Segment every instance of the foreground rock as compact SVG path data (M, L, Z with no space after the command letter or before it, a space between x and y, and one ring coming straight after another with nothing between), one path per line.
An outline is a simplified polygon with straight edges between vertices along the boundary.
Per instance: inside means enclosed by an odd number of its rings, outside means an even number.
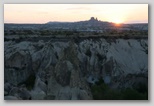
M4 61L5 62L4 69L4 85L5 97L8 101L8 99L45 100L43 99L52 100L89 100L93 99L93 95L91 93L90 86L96 83L99 79L103 80L105 84L109 85L112 89L132 88L133 87L138 89L138 85L147 85L148 81L148 43L146 39L137 40L135 39L130 39L126 40L122 39L101 39L96 41L92 40L86 40L76 43L74 41L66 42L51 42L53 41L45 42L41 41L37 42L22 42L18 43L11 41L5 42L5 47L4 54L5 52Z
M18 98L14 96L4 96L4 100L18 100Z
M48 94L53 96L53 99L58 99L62 100L64 99L71 100L86 99L84 100L92 99L92 96L89 88L87 84L81 75L81 72L79 66L79 61L77 57L77 50L76 45L72 42L70 42L68 48L64 49L64 52L62 54L61 58L60 58L58 63L56 64L55 69L53 73L51 73L51 77L49 81L48 88Z
M5 74L4 72L5 77L3 78L5 78L5 82L8 82L12 84L16 85L23 82L32 74L33 74L32 65L32 61L31 56L29 52L30 51L14 51L14 53L10 53L5 55L5 72L4 70Z

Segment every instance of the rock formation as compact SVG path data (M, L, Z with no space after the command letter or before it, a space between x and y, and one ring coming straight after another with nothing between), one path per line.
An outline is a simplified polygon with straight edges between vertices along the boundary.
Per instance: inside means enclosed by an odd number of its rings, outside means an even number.
M132 39L117 39L113 42L114 41L108 41L104 39L100 39L96 41L91 40L84 40L78 43L74 43L74 41L64 42L53 41L46 42L42 41L36 42L30 42L26 41L17 43L13 41L6 41L4 51L4 63L5 61L4 70L4 92L5 100L24 99L45 100L88 100L93 99L89 84L94 84L99 79L103 79L106 84L110 84L111 87L116 88L125 88L134 86L140 82L147 83L148 69L148 41L145 39L140 40Z

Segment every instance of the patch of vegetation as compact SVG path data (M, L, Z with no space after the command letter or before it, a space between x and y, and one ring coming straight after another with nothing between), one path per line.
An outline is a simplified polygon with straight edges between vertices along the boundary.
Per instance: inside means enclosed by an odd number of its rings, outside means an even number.
M148 96L147 93L139 93L137 90L128 88L120 92L123 94L121 95L124 100L148 100Z
M148 93L146 92L142 92L145 90L143 86L143 90L142 88L140 93L139 90L127 88L127 89L118 90L116 89L111 89L107 84L106 85L102 79L100 80L93 85L91 86L91 90L94 100L148 100Z
M103 61L106 57L101 55L98 53L97 52L97 56L99 60L99 61Z
M139 93L143 93L143 94L148 92L148 86L146 84L139 82L141 83L138 83L136 87L133 88L139 92Z
M27 89L29 90L33 89L35 82L36 76L34 75L30 75L26 81L25 82Z
M94 100L121 100L122 99L121 94L118 90L114 90L110 89L108 85L104 83L103 79L100 79L99 81L95 83L96 84L91 86L91 91L93 95Z
M85 54L90 57L91 57L91 53L90 49L88 49Z
M26 81L23 82L18 85L20 85L25 84L28 90L32 90L34 86L36 77L35 74L33 74L29 76Z

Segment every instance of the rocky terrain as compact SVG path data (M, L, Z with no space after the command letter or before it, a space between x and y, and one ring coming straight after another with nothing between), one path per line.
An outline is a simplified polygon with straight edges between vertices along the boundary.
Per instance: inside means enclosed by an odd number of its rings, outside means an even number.
M94 39L86 39L81 41L77 43L72 40L66 41L68 42L48 40L50 41L39 40L38 42L26 41L17 42L10 40L4 42L4 64L5 62L4 71L4 99L7 100L90 100L95 99L92 91L91 90L91 86L95 85L100 79L107 85L112 89L118 89L131 88L138 87L139 83L148 86L148 39L119 39L121 38L113 39L107 39L101 38L103 39L92 40Z

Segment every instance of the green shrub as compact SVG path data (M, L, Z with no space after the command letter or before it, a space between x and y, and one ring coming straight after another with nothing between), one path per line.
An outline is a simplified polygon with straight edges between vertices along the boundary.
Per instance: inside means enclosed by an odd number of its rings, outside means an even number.
M34 74L33 74L29 76L26 81L23 82L17 85L19 86L23 84L25 84L27 89L29 90L33 89L35 82L36 77L35 76Z
M140 93L147 93L148 91L148 86L147 85L143 83L139 83L136 88L135 86L135 89Z
M85 54L90 57L91 57L91 53L90 49L88 49Z
M122 92L122 96L124 100L147 100L148 99L148 95L146 93L142 94L144 93L139 93L138 91L133 89L128 88L123 91Z
M93 85L91 90L93 95L93 98L96 100L118 100L123 99L121 97L121 93L117 90L111 90L106 84L102 84L100 85Z
M107 84L106 85L102 79L100 80L93 85L91 86L91 90L93 97L94 100L147 100L148 98L148 94L147 92L143 93L139 92L135 89L130 89L130 88L119 90L115 89L111 89ZM143 89L144 91L144 88ZM142 92L142 89L141 90Z

